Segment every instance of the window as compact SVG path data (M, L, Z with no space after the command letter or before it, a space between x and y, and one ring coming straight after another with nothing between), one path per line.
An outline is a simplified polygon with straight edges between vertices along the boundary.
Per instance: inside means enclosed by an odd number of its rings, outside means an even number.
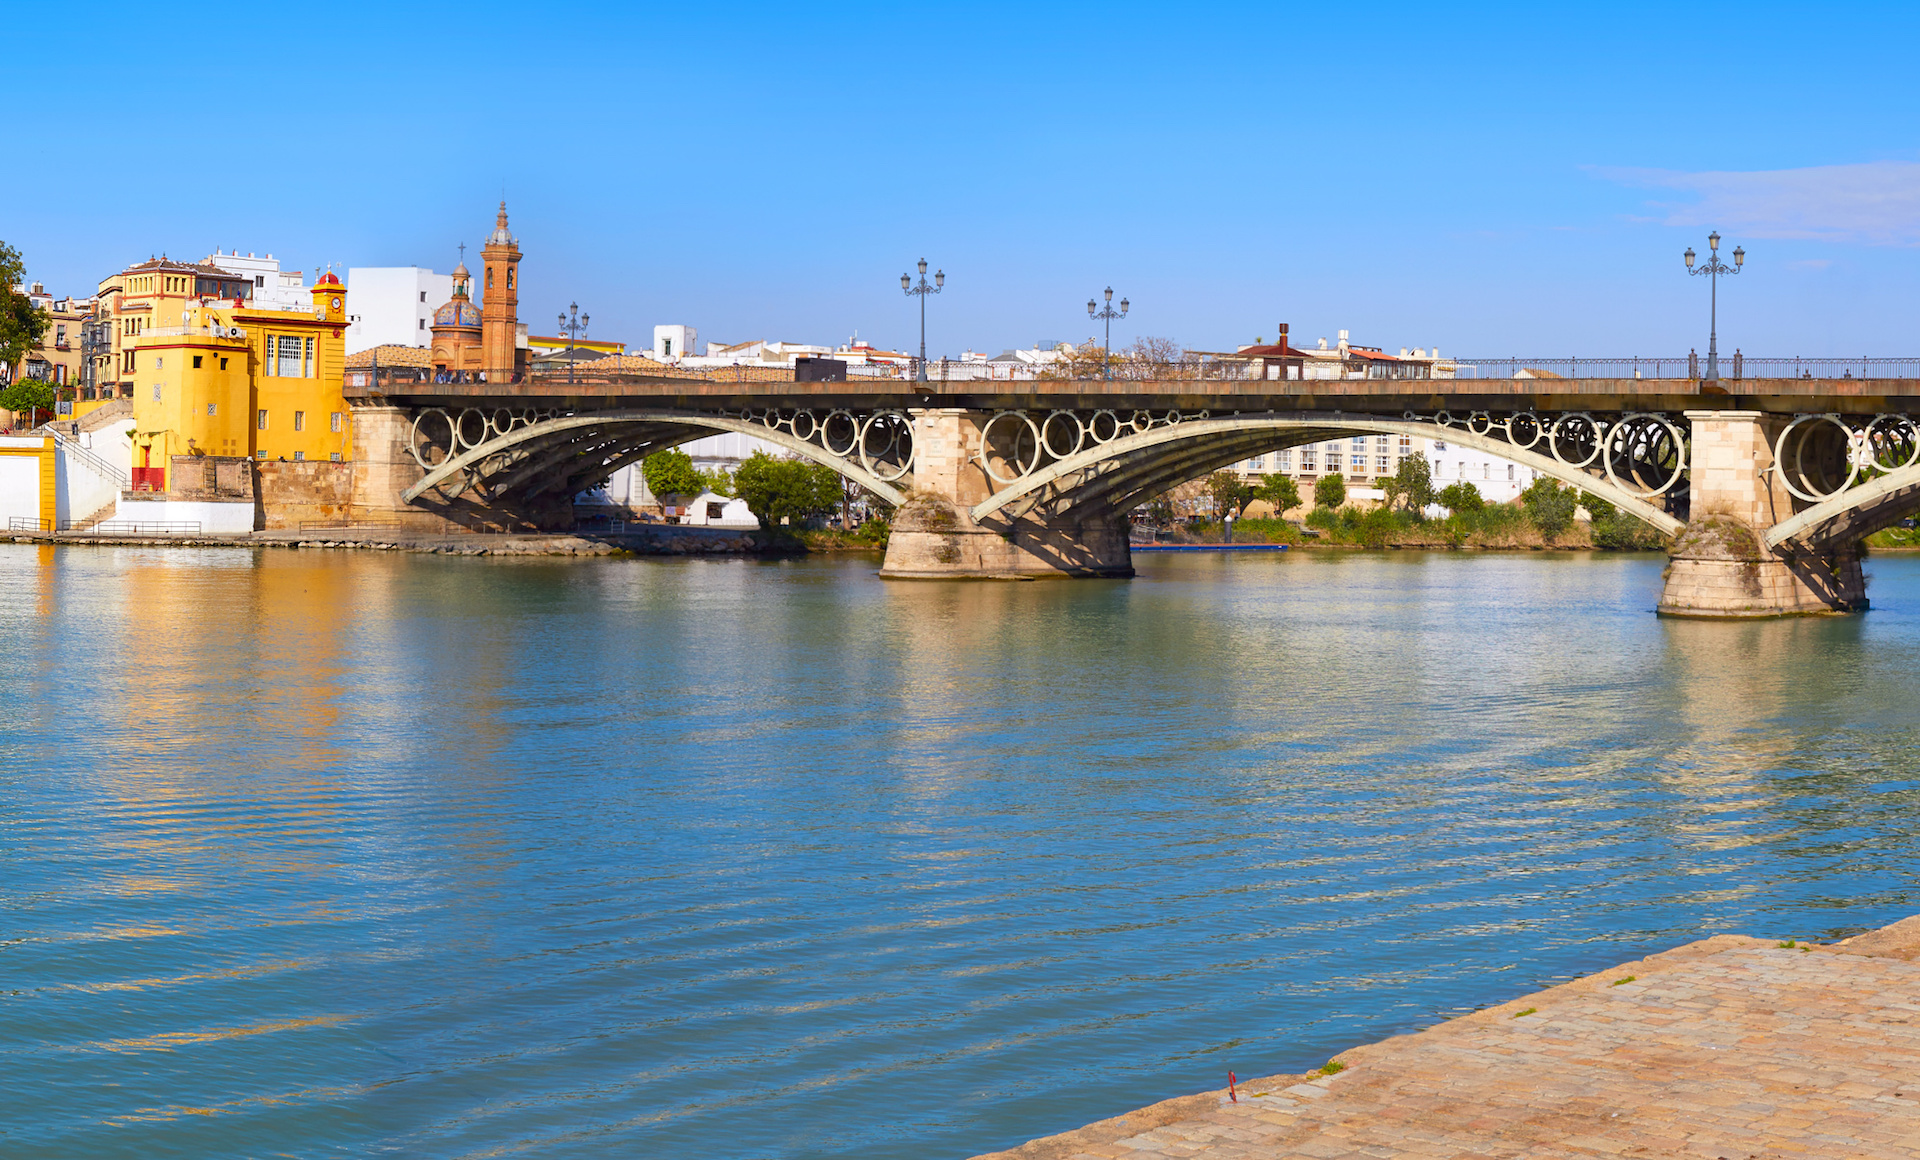
M257 411L257 429L263 431L268 429L268 412L265 408Z
M293 416L293 431L300 432L304 430L304 411L296 410Z
M1379 454L1375 456L1376 472L1381 474L1385 474L1389 472L1389 457L1385 454Z
M494 288L494 267L488 266L486 270L486 288L490 290Z
M255 275L255 285L257 288L264 287L264 275Z
M339 452L330 453L330 461L338 463L343 461L343 455Z
M315 340L312 336L308 336L305 341L303 371L303 377L314 377L315 371Z
M1411 436L1403 435L1399 437L1399 454L1403 456L1412 454Z
M192 358L192 369L202 369L203 361L203 356L195 355Z
M208 416L217 416L217 404L213 403L209 403L207 407L207 412Z
M56 345L65 347L68 343L67 334L67 328L65 324L58 324L56 327Z
M258 460L266 460L269 456L269 452L265 450L257 450L255 455Z
M1301 459L1301 472L1310 473L1317 471L1315 454L1312 449L1302 450Z
M269 350L272 355L270 373L279 377L302 377L302 340L296 336L283 335L269 339Z
M419 294L419 301L424 304L427 300L427 296L426 292L422 291Z
M1284 471L1291 470L1292 452L1289 450L1283 450L1277 453L1276 460L1276 466L1278 470Z
M1491 464L1483 464L1483 479L1491 479Z
M1515 478L1515 465L1509 463L1507 466L1507 477L1508 481L1513 481Z
M1360 452L1364 452L1366 448L1366 436L1355 436L1352 440L1352 445L1354 450Z
M418 330L426 330L426 319L418 319Z
M1340 470L1342 463L1342 457L1340 453L1332 451L1327 451L1325 459L1326 465L1328 472L1336 472Z
M157 355L154 361L154 368L157 370L163 369L163 358Z
M1264 470L1266 459L1264 455L1253 457L1249 462L1249 469L1257 471Z
M162 384L156 382L152 388L152 400L159 403L162 399Z
M292 459L296 462L304 462L304 451L295 451ZM297 411L296 415L300 414Z
M339 412L332 412L330 415L330 431L337 433L343 431L343 414Z
M662 341L662 354L666 357L672 357L672 338L664 338Z
M228 357L221 357L219 360L219 369L223 371L228 369Z

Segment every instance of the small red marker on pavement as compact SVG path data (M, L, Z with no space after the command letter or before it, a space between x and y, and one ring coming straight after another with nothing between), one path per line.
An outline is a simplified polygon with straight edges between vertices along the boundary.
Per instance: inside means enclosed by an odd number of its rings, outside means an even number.
M1237 1093L1236 1086L1237 1080L1234 1072L1229 1071L1229 1083L1230 1101L1237 1103Z

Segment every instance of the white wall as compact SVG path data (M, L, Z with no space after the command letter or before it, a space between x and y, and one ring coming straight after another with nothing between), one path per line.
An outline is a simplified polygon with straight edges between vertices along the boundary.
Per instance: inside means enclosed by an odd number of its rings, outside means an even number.
M83 519L116 504L122 489L119 481L102 475L90 464L63 445L56 456L56 519L61 521Z
M199 534L208 535L248 534L254 530L254 503L242 502L130 499L122 494L111 520L116 522L159 523L191 522L199 524Z
M680 358L696 354L697 329L689 326L675 324L654 326L652 354L655 359Z
M7 528L11 519L16 517L34 520L40 519L39 460L37 456L0 455L0 530ZM36 447L43 445L40 438L27 439L4 439L5 446Z
M383 344L425 348L430 346L433 313L452 298L452 276L417 267L393 267L389 268L349 268L347 278L349 315L358 316L361 321L349 325L346 334L347 351L352 353Z
M303 271L282 271L278 260L269 254L262 258L250 253L242 257L235 252L225 253L217 251L206 260L222 269L252 278L256 285L251 302L258 308L306 312L312 309L312 299L306 288Z

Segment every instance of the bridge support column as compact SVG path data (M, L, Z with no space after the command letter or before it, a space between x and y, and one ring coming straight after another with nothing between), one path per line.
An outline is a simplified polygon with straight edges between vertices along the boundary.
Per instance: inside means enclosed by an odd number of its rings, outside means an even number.
M1793 514L1793 499L1772 471L1774 439L1784 421L1759 412L1737 411L1686 412L1692 425L1690 521L1669 549L1671 559L1657 612L1666 616L1714 619L1736 619L1862 611L1868 606L1859 544L1823 553L1792 547L1766 548L1764 531Z
M983 521L975 521L969 509L992 494L993 484L977 459L989 414L953 409L912 411L915 435L914 491L896 512L881 576L914 579L1084 577L1125 577L1133 575L1126 524L1120 513L1053 520L1034 513L1011 516L996 512Z

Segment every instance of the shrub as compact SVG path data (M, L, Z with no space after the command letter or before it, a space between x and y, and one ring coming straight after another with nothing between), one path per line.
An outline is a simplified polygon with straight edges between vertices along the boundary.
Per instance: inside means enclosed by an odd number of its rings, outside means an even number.
M1344 479L1339 473L1334 473L1321 477L1314 485L1314 495L1317 508L1328 509L1337 508L1346 501L1347 494Z
M1575 492L1570 488L1564 488L1550 478L1542 477L1529 486L1520 496L1528 516L1543 537L1550 540L1563 533L1571 526L1576 505Z
M703 489L704 481L700 472L695 469L689 454L676 448L670 448L647 456L642 462L642 473L649 489L657 499L671 495L688 496L698 495Z
M1430 462L1422 455L1409 455L1401 458L1394 475L1382 482L1386 506L1391 508L1399 504L1412 511L1420 511L1433 501L1434 493Z
M1460 481L1441 489L1437 497L1440 504L1456 514L1481 512L1486 506L1485 501L1474 484L1466 481Z

